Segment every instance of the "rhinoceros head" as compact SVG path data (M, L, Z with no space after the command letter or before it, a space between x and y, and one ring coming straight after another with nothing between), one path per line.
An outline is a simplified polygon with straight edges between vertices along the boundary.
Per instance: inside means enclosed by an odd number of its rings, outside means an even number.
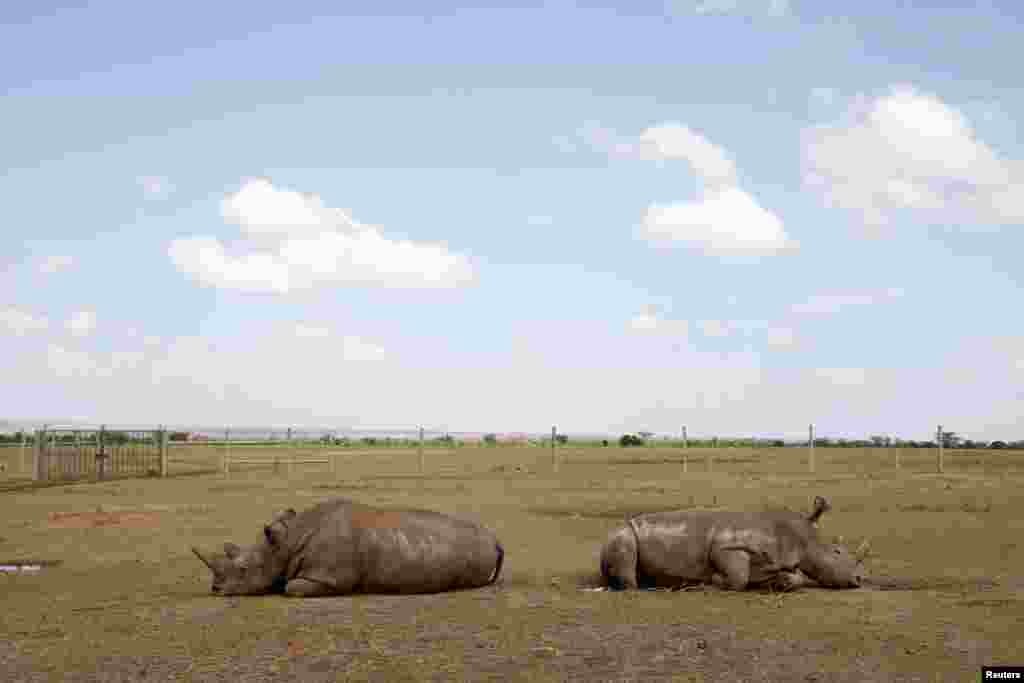
M866 575L863 560L866 556L868 545L866 540L853 554L841 543L823 543L818 540L816 530L823 514L832 509L827 500L819 496L815 498L813 512L805 519L810 526L808 533L808 543L804 557L800 564L800 569L808 576L821 585L833 588L855 588L860 586Z
M800 565L800 569L819 584L831 588L856 588L860 586L866 574L861 558L860 553L852 553L842 545L834 544L815 543L810 545L804 558Z
M287 523L296 514L294 510L290 509L276 515L272 522L264 527L264 542L243 548L229 542L224 544L224 553L208 556L193 547L193 552L211 571L213 575L211 590L214 594L227 596L236 595L256 595L272 592L284 573L288 559L282 543L287 531Z

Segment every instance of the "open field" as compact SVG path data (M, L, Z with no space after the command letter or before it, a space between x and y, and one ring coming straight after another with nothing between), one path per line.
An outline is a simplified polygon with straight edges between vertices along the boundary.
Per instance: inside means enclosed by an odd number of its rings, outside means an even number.
M0 574L0 666L7 680L405 680L976 681L982 663L1024 663L1024 451L947 452L944 475L935 474L935 451L904 450L897 471L894 450L817 449L817 473L808 474L804 449L717 449L711 472L705 472L704 450L688 449L688 473L682 474L680 449L569 448L563 448L557 473L545 448L428 449L426 474L420 477L415 450L334 450L335 464L296 467L288 478L261 467L214 474L58 486L0 492L0 562L23 559L61 561L34 573ZM233 599L209 595L209 571L188 551L191 544L214 550L225 541L253 542L274 510L288 506L300 508L339 494L377 505L425 507L477 518L497 532L507 552L502 581L487 589L430 596L359 596L296 601L277 596ZM814 495L826 495L834 506L821 523L824 536L843 536L850 545L871 537L874 586L854 591L805 590L794 594L730 593L715 589L681 592L590 593L579 589L595 580L598 551L608 532L629 513L689 506L756 510L777 507L807 510ZM171 449L172 476L218 467L217 449L180 446Z

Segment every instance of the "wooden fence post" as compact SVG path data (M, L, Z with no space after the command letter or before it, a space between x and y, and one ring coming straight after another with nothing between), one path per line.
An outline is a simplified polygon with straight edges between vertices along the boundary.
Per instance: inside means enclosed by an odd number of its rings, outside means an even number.
M164 478L168 476L168 436L166 430L162 425L158 433L159 442L158 451L159 449L160 471L160 477Z
M937 444L938 448L937 453L937 470L940 474L944 472L943 453L943 436L942 425L938 425L937 430Z
M558 458L557 460L556 442L557 430L555 426L552 426L551 435L551 450L553 471L558 472L559 467Z
M419 468L421 477L425 475L425 466L424 443L424 429L421 425L419 428L418 451Z
M809 424L809 440L808 445L809 451L809 473L815 473L815 462L814 439L814 424Z
M36 430L35 435L36 442L35 445L35 454L34 473L33 477L35 481L48 481L48 466L46 450L46 425L40 430Z
M687 430L686 426L682 426L682 446L683 450L682 459L682 473L685 474L688 472L688 465L687 448L688 444L687 439Z
M19 476L23 476L27 468L25 462L25 454L27 442L27 433L23 428L20 433L20 442L17 471Z
M98 450L96 455L97 461L97 471L98 479L102 481L107 478L108 470L107 465L107 461L105 429L105 425L101 425L97 438L98 442Z
M712 450L707 452L705 457L706 465L706 471L710 473L713 471L713 456L712 454L715 449L717 449L718 442L718 438L716 435L712 440Z
M230 428L225 429L224 446L222 450L222 471L224 475L230 475Z

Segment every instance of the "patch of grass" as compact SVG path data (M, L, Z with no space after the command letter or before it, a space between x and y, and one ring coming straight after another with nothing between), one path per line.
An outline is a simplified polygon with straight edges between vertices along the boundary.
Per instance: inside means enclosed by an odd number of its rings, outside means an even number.
M822 671L845 671L855 680L898 680L928 671L948 680L968 680L979 661L1012 661L1018 652L1020 607L1017 591L1024 564L1024 546L1005 542L1024 530L1024 458L1002 459L989 452L936 476L933 455L903 452L899 471L885 449L817 451L817 471L810 475L801 449L718 449L710 474L703 470L703 450L687 449L688 473L681 472L682 449L566 448L554 473L547 448L468 448L426 451L427 473L421 477L415 450L346 451L335 476L323 468L296 467L289 477L268 469L212 474L15 490L0 493L0 537L17 556L61 559L64 564L29 575L0 575L0 642L13 644L0 652L11 680L73 672L85 679L234 680L672 680L803 680ZM209 595L209 571L190 554L189 545L217 549L224 541L255 542L273 511L290 506L301 508L337 495L387 507L417 507L470 516L495 529L506 551L505 568L496 587L431 596L359 596L301 601L279 597L225 599ZM607 534L630 515L668 509L704 508L809 510L815 494L828 497L834 508L821 520L825 537L872 538L871 585L864 590L737 594L719 590L618 593L580 591L599 584L597 555ZM48 512L93 511L99 504L105 511L160 511L156 529L48 529ZM216 461L216 449L173 449L173 457L204 466ZM934 636L937 625L955 624L962 636L955 647Z

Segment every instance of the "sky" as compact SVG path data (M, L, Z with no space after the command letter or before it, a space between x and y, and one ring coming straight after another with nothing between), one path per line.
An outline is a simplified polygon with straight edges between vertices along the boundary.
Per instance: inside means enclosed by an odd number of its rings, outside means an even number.
M847 3L800 0L555 1L494 5L440 2L38 2L0 4L0 419L108 424L274 425L546 432L671 434L800 437L812 422L819 436L930 439L938 425L975 440L1024 439L1024 290L1024 138L1016 134L1024 103L1019 61L1024 9L1017 3Z

